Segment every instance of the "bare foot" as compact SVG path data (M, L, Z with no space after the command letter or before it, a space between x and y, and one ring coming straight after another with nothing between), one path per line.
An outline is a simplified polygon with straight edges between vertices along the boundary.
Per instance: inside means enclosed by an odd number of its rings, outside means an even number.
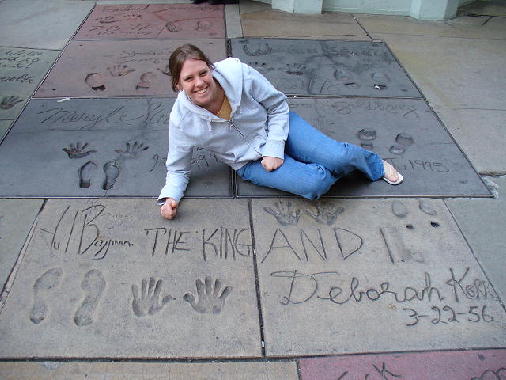
M403 177L392 165L385 161L383 161L384 167L384 174L383 179L388 183L392 185L397 185L403 182Z

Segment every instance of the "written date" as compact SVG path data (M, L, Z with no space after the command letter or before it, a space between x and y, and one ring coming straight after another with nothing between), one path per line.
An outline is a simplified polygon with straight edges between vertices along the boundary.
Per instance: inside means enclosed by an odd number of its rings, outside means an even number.
M410 319L406 326L412 327L418 324L423 319L430 320L433 325L455 323L459 323L462 321L472 322L474 323L485 322L489 323L494 321L494 318L486 311L486 305L478 306L471 306L464 312L455 309L449 305L445 305L441 307L433 305L428 313L422 314L417 310L413 308L403 308L403 310L407 312Z

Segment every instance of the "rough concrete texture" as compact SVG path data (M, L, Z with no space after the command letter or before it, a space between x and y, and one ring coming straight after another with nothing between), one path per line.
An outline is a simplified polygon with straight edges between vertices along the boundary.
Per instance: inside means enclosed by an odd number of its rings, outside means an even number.
M352 14L340 14L336 13L319 15L307 15L291 14L284 12L272 10L260 11L262 12L247 13L242 16L242 23L245 37L283 37L312 38L310 39L322 38L350 40L369 40L369 38L353 18Z
M316 379L321 380L381 379L392 379L397 378L415 380L437 379L454 380L470 379L481 380L492 379L496 380L504 379L506 375L506 350L483 350L479 351L432 352L380 355L356 355L348 357L344 357L305 359L300 360L301 380L311 380Z
M239 4L231 4L225 6L225 14L226 34L227 38L243 38L243 33L241 24L241 20L239 12Z
M256 257L258 268L266 352L268 356L315 355L358 352L446 349L502 346L506 338L506 314L496 293L479 266L442 201L434 200L359 200L308 202L293 200L253 200L252 207Z
M90 16L80 29L75 38L79 40L125 39L136 38L147 39L151 38L162 39L198 39L225 38L224 5L214 6L206 4L197 5L189 4L133 4L127 5L119 4L117 5L97 5Z
M434 109L442 119L452 135L466 154L473 165L479 173L488 174L506 174L506 151L503 144L506 140L506 129L504 126L504 122L506 115L506 110L480 109L473 108L465 109L451 109L447 107L435 107Z
M72 196L84 197L95 196L157 196L164 183L166 175L165 164L168 146L168 122L173 99L163 98L137 99L74 99L61 102L54 99L38 99L31 102L2 144L0 153L0 195L13 197ZM192 163L192 179L187 196L226 197L232 196L230 169L205 150L195 148Z
M240 15L244 15L248 13L252 13L271 10L271 4L269 4L254 0L241 0L239 5L240 7Z
M6 46L62 50L94 5L92 2L77 2L61 0L5 0L0 3L0 34L2 38L2 45Z
M188 42L187 40L152 40L114 41L74 41L69 44L64 53L36 94L37 97L81 96L86 97L141 96L165 96L174 97L178 95L171 90L168 66L169 56L175 48ZM216 39L194 40L191 42L199 47L214 61L226 58L225 41Z
M502 301L506 300L506 279L504 275L504 269L506 266L506 259L503 253L506 245L506 238L504 235L504 227L506 224L506 177L487 177L491 181L497 186L498 198L485 200L475 199L449 199L445 201L453 214L459 226L464 234L474 253L496 290L501 295Z
M392 186L383 181L370 182L360 174L343 177L325 196L359 196L412 195L461 196L466 194L478 196L490 196L489 191L432 112L422 100L407 99L341 98L339 99L289 99L290 110L296 112L311 124L335 140L353 143L375 152L395 166L403 175L405 179L404 183L398 186ZM279 196L282 192L254 185L238 179L238 195L243 196Z
M360 14L357 14L356 17L361 25L365 28L372 38L384 38L384 34L394 34L414 36L455 37L459 38L482 39L506 39L506 17L496 17L491 19L488 17L461 17L450 20L442 21L424 21L415 19L410 17Z
M435 105L448 107L454 109L466 109L470 108L506 110L506 79L504 62L506 54L506 40L488 40L478 39L444 38L428 36L413 36L378 34L379 37L384 39L402 64L410 74L430 102Z
M42 205L43 200L14 200L0 199L0 290L4 287L6 281L16 261L34 220Z
M157 207L152 200L50 200L41 214L15 282L0 317L0 332L2 339L0 354L1 358L44 357L50 358L73 357L143 358L254 357L260 355L259 319L255 289L251 232L249 226L247 201L233 200L186 200L181 207L178 219L169 222L161 218Z
M272 380L277 379L298 380L296 362L244 362L183 363L123 363L119 362L113 363L72 363L52 362L28 363L2 362L0 366L0 377L4 380L32 379L36 378L40 380L64 380L81 378L84 376L89 379L127 380L134 379L181 379L204 380Z
M10 127L12 123L12 121L10 120L0 120L0 139L2 138Z
M287 94L311 96L323 95L386 97L400 96L405 97L420 97L421 95L399 65L384 43L378 42L360 41L281 39L265 39L247 38L231 40L233 56L250 65L266 76L277 89Z
M0 47L0 119L14 119L18 116L27 100L32 94L49 69L59 52L55 51L4 47Z

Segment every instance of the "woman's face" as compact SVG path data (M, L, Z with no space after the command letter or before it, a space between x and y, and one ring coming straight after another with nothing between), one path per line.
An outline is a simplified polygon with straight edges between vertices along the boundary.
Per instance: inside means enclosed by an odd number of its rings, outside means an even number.
M209 108L213 102L217 99L218 91L218 86L213 77L210 69L205 62L197 59L190 58L185 61L181 70L177 88L184 91L189 96L193 103L204 108Z

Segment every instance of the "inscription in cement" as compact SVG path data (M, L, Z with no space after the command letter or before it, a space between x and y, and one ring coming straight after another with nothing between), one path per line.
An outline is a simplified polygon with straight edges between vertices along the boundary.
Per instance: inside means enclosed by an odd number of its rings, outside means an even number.
M186 200L175 221L168 222L160 217L158 208L152 200L50 200L41 214L25 257L0 319L1 342L0 357L52 356L95 357L187 357L256 356L260 354L258 315L256 304L251 232L249 226L247 202L235 200Z
M79 40L102 39L154 38L161 39L177 39L186 38L190 39L209 38L225 38L224 6L219 6L183 4L132 4L130 5L97 5L76 36Z
M136 96L154 95L174 97L178 95L171 90L168 63L170 55L175 48L187 42L187 40L138 40L134 41L73 41L67 47L64 53L36 94L37 97L78 96L91 97ZM192 41L198 46L214 61L225 58L225 44L223 40L208 40Z
M54 51L30 49L12 48L0 47L0 119L15 119L20 112L26 101L36 88L43 77L47 72L54 59L58 56L58 52Z
M382 181L371 183L360 174L343 177L332 187L326 196L371 196L394 195L490 196L489 192L468 161L424 101L411 99L382 99L366 98L364 99L289 99L290 110L296 112L311 124L335 140L349 142L378 153L381 157L394 165L405 177L404 183L398 186L391 186ZM256 186L238 179L238 195L243 196L269 196L282 194L281 192Z
M1 199L0 204L0 289L2 289L16 261L34 220L43 202L42 200L11 200Z
M506 339L506 315L496 292L479 267L448 211L441 201L415 200L376 201L362 200L307 202L296 200L253 200L253 218L256 256L259 270L267 355L311 355L363 351L364 347L372 351L422 350L466 347L495 346Z
M286 94L303 95L347 95L381 97L420 97L421 95L407 76L384 43L364 41L310 40L266 39L231 39L233 56L252 66L269 79L275 87Z
M166 174L165 164L168 147L169 114L173 103L172 99L74 99L66 101L36 99L31 102L0 147L0 194L4 196L83 196L157 196L164 183ZM195 148L192 163L192 179L188 189L187 196L231 196L231 172L227 166L218 162L212 154L202 149Z

